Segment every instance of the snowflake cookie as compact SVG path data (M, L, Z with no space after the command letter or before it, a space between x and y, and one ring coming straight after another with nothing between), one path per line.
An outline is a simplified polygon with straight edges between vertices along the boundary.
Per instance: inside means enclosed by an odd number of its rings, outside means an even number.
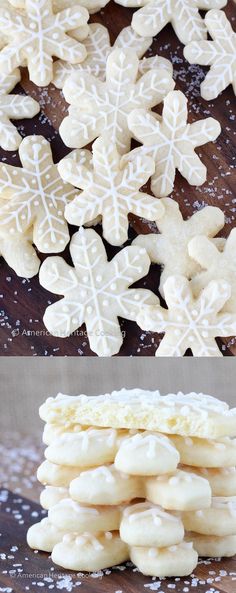
M167 196L173 191L176 168L191 185L201 186L206 180L207 170L194 149L216 139L220 133L221 127L217 120L210 117L191 124L187 123L188 112L187 107L187 99L181 91L171 91L164 100L162 118L158 119L152 114L142 109L135 110L129 114L128 119L129 128L137 140L142 143L143 147L134 150L150 155L156 163L155 171L151 181L151 188L155 196L163 197Z
M128 214L132 212L139 216L153 221L163 216L164 208L160 201L145 193L139 191L140 187L146 183L154 169L154 163L152 159L144 155L137 155L135 160L128 162L122 166L122 158L108 136L102 136L93 143L93 169L76 164L73 159L65 158L59 165L59 173L64 180L84 190L71 203L66 206L65 217L71 224L80 226L89 223L98 217L102 216L103 236L112 245L122 245L128 238Z
M87 9L90 14L92 14L98 11L104 7L110 0L53 0L52 6L55 13L59 12L66 9L75 7L79 5ZM17 8L25 8L26 4L26 0L9 0L10 4Z
M146 73L138 79L139 59L133 50L116 49L108 56L106 68L106 82L101 81L86 72L78 72L73 74L67 79L63 89L66 101L70 104L68 117L63 120L59 130L62 138L66 145L72 148L80 148L92 141L103 133L108 133L110 141L116 144L121 153L129 152L131 140L131 133L128 128L127 118L129 113L136 108L140 107L150 109L162 101L168 91L174 88L174 83L169 72L160 68Z
M207 36L207 31L204 22L199 12L201 9L206 10L213 8L222 8L227 4L227 0L115 0L117 3L127 7L138 7L143 6L133 15L132 22L132 27L139 34L144 36L148 35L155 36L165 27L167 23L171 23L177 36L184 45L191 41L205 39Z
M169 276L176 274L182 275L189 279L193 278L199 270L199 266L190 256L188 252L189 241L201 233L205 236L210 245L218 252L217 245L221 246L225 239L215 239L215 248L213 242L206 237L212 238L224 227L224 215L223 211L216 207L207 206L194 214L189 219L184 220L179 208L178 203L170 198L164 198L160 200L164 207L164 214L160 220L156 223L160 234L152 234L138 235L133 244L145 248L152 262L164 266L161 276L159 290L163 296L163 286Z
M69 240L68 226L64 217L65 204L77 194L71 185L63 183L60 177L56 166L53 162L50 144L42 136L29 136L22 141L19 150L22 168L0 163L0 197L4 199L0 209L0 232L6 232L12 236L18 233L25 234L33 226L33 242L40 251L46 253L63 251Z
M20 135L10 120L14 120L34 117L40 110L40 104L30 97L26 96L9 94L19 81L21 77L18 68L15 71L8 75L0 74L0 145L3 149L12 151L18 149L22 140Z
M149 307L139 315L137 320L142 329L166 334L156 352L156 356L183 356L189 347L194 356L222 356L215 340L216 337L226 337L236 335L236 315L221 312L231 293L230 285L224 281L213 281L208 284L197 299L194 298L189 281L181 275L176 275L168 278L164 285L163 289L168 310L159 306Z
M190 241L189 246L189 255L201 266L202 270L192 279L192 286L193 290L196 295L212 280L223 280L229 283L231 287L231 296L224 307L224 311L236 313L236 263L235 259L236 239L236 229L234 228L230 233L225 243L223 250L219 252L215 245L204 236L197 236Z
M206 100L211 100L216 98L228 85L232 84L235 95L236 93L236 33L233 29L224 12L219 10L210 10L205 17L206 27L213 40L199 41L192 42L184 48L184 57L191 63L210 66L210 70L207 75L201 86L201 96Z
M28 234L24 235L17 233L13 236L6 232L0 231L0 255L4 258L7 263L15 272L19 277L30 278L37 274L40 266L40 261L32 245L32 234L31 229ZM0 200L0 208L4 201Z
M21 13L9 5L9 8L0 8L0 31L9 39L8 43L0 52L0 69L2 74L10 74L17 67L27 62L30 78L37 86L46 86L53 80L53 56L75 63L82 61L86 56L85 46L66 34L77 27L85 26L89 17L88 10L78 5L55 14L52 9L52 0L25 0L25 11Z
M119 326L118 317L136 321L138 314L148 305L157 303L158 299L151 291L144 289L128 289L131 285L148 273L150 262L145 250L137 246L125 247L108 263L105 248L100 237L94 230L82 228L73 235L70 245L70 250L74 267L69 266L61 257L51 257L46 259L41 267L39 276L41 285L48 290L56 294L63 295L63 299L49 306L46 310L44 317L44 324L51 333L59 337L67 337L84 323L86 324L91 349L100 356L110 356L118 352L122 344L122 336Z
M73 65L58 59L54 64L54 75L53 82L57 88L62 88L66 80L70 74L76 71L85 71L99 78L100 80L105 81L106 77L106 65L107 59L112 50L118 48L129 48L134 50L139 58L143 56L152 43L152 37L142 37L133 31L132 27L127 27L122 30L118 36L113 46L111 46L110 38L108 29L102 25L97 23L89 25L89 33L87 39L83 42L87 53L87 58L81 63ZM157 56L149 58L144 58L139 64L139 73L143 74L150 69L162 68L168 70L172 77L173 69L171 62L164 58Z

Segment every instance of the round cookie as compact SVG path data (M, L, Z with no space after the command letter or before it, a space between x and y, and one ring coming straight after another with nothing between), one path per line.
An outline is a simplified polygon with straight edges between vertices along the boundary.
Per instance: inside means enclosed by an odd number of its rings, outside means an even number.
M82 426L78 424L68 425L68 426L61 424L46 423L44 427L42 440L44 444L49 445L56 439L61 435L65 433L65 432L76 433L80 432L80 431L85 429L88 427L82 427Z
M179 577L191 574L198 562L198 554L193 548L191 543L185 542L181 542L183 543L165 548L132 547L130 550L130 557L132 561L144 575L160 577Z
M236 534L236 497L213 497L211 507L207 509L198 510L194 512L185 512L182 514L182 518L184 526L187 531L191 531L205 535L212 535L222 537Z
M100 505L117 505L127 501L145 496L143 479L135 476L129 476L116 470L114 465L108 465L81 472L78 477L71 481L69 491L72 498L80 503Z
M54 525L50 523L48 517L41 519L41 521L35 524L30 527L27 533L27 543L31 548L47 552L51 552L54 546L63 539L65 532Z
M147 478L145 483L146 497L152 503L159 505L168 510L173 510L188 511L197 509L210 507L211 501L211 489L207 480L193 473L186 472L181 470L177 470L172 476L167 475Z
M37 471L37 478L43 485L47 485L64 487L68 487L71 481L80 474L81 468L77 467L71 467L60 465L54 464L47 460L45 460L39 467Z
M236 439L231 439L226 437L218 440L203 439L188 437L182 437L178 435L174 435L170 437L173 443L179 452L180 456L180 461L182 464L200 467L212 468L231 467L236 465Z
M47 447L45 451L45 457L51 462L67 466L77 466L84 467L93 466L91 467L113 462L117 451L117 431L114 429L97 429L89 428L89 429L76 433L64 433L54 440L52 444Z
M236 467L218 468L200 468L184 466L184 470L187 471L193 472L207 479L211 487L212 495L218 497L227 497L236 496Z
M92 572L104 569L124 562L129 559L129 551L127 546L120 538L118 532L110 533L112 532L101 533L94 535L87 532L81 535L70 534L65 535L62 541L55 546L52 553L52 561L62 567L68 569L81 572Z
M68 488L63 487L47 486L46 486L40 495L40 503L43 508L47 510L56 504L61 500L69 497L69 493Z
M106 506L92 507L81 505L69 498L62 500L58 503L49 509L48 516L51 523L61 529L67 532L73 532L82 533L89 530L91 532L115 530L119 529L120 521L120 509L117 507Z
M191 532L190 533L186 533L185 537L187 541L192 541L194 548L198 553L199 556L204 557L233 557L236 553L236 535L232 535L221 537L203 535Z
M139 546L156 547L160 548L169 546L180 543L184 537L184 528L181 519L166 512L160 507L147 502L129 505L123 512L122 519L120 525L120 538L130 546Z
M117 470L133 475L139 475L144 476L171 473L175 471L180 460L180 456L176 448L172 444L169 438L159 433L146 431L134 435L124 440L121 444L115 458L115 466Z

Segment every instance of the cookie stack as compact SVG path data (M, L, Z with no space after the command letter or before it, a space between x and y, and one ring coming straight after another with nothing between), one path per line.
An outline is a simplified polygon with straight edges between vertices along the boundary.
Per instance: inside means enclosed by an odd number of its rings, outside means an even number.
M191 573L197 563L198 554L212 556L215 550L225 555L234 555L236 548L236 523L233 497L236 493L236 474L232 468L236 463L236 444L230 437L236 434L235 410L229 410L227 405L209 396L193 394L178 394L161 397L158 392L132 391L121 390L110 395L91 397L84 396L72 397L59 395L54 399L50 397L40 409L41 418L46 422L43 440L48 446L45 452L46 459L38 469L38 479L46 486L41 495L41 504L48 512L48 517L28 530L28 542L31 547L51 552L53 561L64 568L82 571L95 571L131 559L143 574L158 576L183 576Z

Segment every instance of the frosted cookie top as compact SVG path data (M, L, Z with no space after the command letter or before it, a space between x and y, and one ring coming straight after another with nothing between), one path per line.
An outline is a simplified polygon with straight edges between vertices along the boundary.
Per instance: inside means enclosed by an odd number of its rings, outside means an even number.
M50 397L40 408L39 413L41 418L45 421L60 424L76 424L105 427L120 428L155 430L169 434L179 434L183 436L194 436L202 438L216 438L224 436L236 436L236 408L230 410L228 404L208 395L192 393L186 394L180 393L161 396L159 391L149 391L138 389L129 390L123 389L109 394L97 396L88 396L84 395L74 396L68 396L59 393L55 398Z

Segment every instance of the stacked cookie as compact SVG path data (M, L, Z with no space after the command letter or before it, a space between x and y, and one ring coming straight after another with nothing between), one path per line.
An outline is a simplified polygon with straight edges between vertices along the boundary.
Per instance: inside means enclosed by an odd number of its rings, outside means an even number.
M61 395L47 400L40 410L40 415L46 422L43 439L47 447L44 461L38 471L38 479L46 486L41 495L41 504L48 512L48 517L28 530L28 542L31 547L51 552L53 561L64 568L82 571L94 571L123 562L130 558L144 574L156 576L180 576L190 574L197 564L198 555L233 555L236 550L236 523L234 497L236 493L236 471L231 467L236 465L236 443L230 438L236 433L235 410L229 410L227 405L209 396L190 394L180 394L161 397L158 392L123 391L104 396L90 397L85 396L71 397Z

